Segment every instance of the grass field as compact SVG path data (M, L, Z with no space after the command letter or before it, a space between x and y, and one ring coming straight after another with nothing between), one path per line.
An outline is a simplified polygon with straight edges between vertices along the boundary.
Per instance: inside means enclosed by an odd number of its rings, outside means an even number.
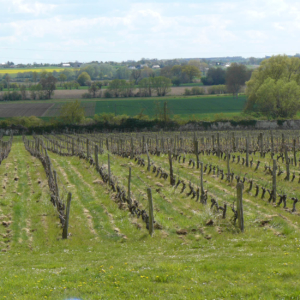
M94 299L260 299L295 299L299 298L300 263L299 216L270 205L267 201L256 198L250 193L244 194L245 232L241 234L229 220L223 220L212 213L208 205L204 206L175 191L165 182L127 158L111 155L112 171L125 185L129 165L132 169L132 192L138 199L142 207L148 208L144 195L148 185L153 191L155 218L163 227L150 237L142 220L131 217L128 211L120 210L114 200L114 195L103 182L93 183L100 175L87 162L76 157L63 157L49 152L53 167L57 172L59 178L73 195L71 209L69 231L71 235L68 240L61 240L61 232L56 211L50 202L46 178L41 162L26 151L20 138L15 138L10 156L0 165L1 191L1 221L12 221L8 227L0 226L1 239L0 266L0 299L53 299L58 300L76 298L87 300ZM234 187L210 175L205 175L205 187L220 200L232 202L235 196ZM198 181L199 171L174 161L175 172L187 180ZM203 163L218 163L225 166L226 162L219 161L216 157L202 156ZM159 157L150 157L157 163L165 167L168 160L166 154ZM298 194L298 184L287 183L287 188ZM255 175L267 180L262 167ZM183 228L189 232L185 235L177 235L176 231ZM210 217L215 221L214 226L204 225ZM100 157L100 164L107 163L106 153ZM261 221L269 219L270 223L260 227ZM238 172L240 166L232 164L233 171ZM157 181L162 186L158 190ZM280 179L280 186L285 183Z

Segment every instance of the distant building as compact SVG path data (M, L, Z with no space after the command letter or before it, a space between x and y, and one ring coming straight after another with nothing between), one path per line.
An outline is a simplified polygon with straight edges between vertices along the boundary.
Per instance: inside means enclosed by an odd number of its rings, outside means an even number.
M128 69L133 70L137 69L136 68L135 66L129 66Z
M70 67L71 66L70 63L62 63L62 67Z
M77 62L73 62L75 63L71 63L71 66L75 68L80 68L82 64L83 63Z
M141 64L140 67L141 69L145 67L148 67L148 64Z
M152 69L160 69L160 66L158 65L154 65L153 64Z

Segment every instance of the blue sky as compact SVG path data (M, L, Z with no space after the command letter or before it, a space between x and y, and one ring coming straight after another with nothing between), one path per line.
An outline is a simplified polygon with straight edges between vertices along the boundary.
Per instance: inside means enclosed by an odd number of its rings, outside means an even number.
M77 60L83 62L95 60L102 61L121 61L131 59L137 60L143 57L152 58L213 57L224 56L262 57L274 54L294 54L300 52L299 44L300 14L300 2L291 0L205 1L186 0L182 1L171 0L149 1L111 0L107 1L57 0L0 0L0 63L9 60L16 63L25 62L64 62Z

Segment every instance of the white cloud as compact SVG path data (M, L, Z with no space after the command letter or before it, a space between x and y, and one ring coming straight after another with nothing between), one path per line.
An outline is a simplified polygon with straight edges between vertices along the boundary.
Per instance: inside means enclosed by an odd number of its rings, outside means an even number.
M24 0L0 0L0 3L3 10L7 10L9 13L13 13L30 14L36 16L43 14L48 14L54 10L57 6L57 5L49 3L48 2L44 3L38 1Z
M129 5L127 9L121 10L114 2L114 6L107 4L107 10L99 11L99 15L93 11L84 13L80 11L76 14L65 14L61 11L68 11L66 4L60 9L60 5L34 1L14 0L10 4L10 10L16 13L32 15L30 19L20 19L13 15L5 23L0 21L0 41L20 47L60 50L64 53L69 50L82 51L82 60L94 59L93 50L112 52L109 59L114 60L126 59L125 55L132 57L130 51L134 52L137 57L147 56L166 57L190 57L194 54L198 56L220 56L235 55L256 56L260 47L264 51L293 51L300 46L296 37L300 28L300 4L287 0L213 1L206 3L193 3L177 1L175 6L171 3L136 3ZM77 7L84 9L84 2ZM123 51L123 56L115 54ZM8 1L0 0L1 4ZM61 14L54 14L58 10Z

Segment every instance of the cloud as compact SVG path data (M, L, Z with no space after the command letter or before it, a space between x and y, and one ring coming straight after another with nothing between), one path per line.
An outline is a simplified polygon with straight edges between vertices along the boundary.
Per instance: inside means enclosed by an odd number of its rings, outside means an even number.
M38 1L24 0L0 0L0 3L3 10L7 10L10 14L28 14L32 15L37 16L44 14L48 14L52 12L57 6L56 4L52 4L48 2L44 3Z
M300 3L284 0L217 1L213 0L208 3L193 3L188 0L184 2L178 0L175 4L167 1L135 3L131 1L123 1L113 0L109 3L79 2L74 5L66 0L61 4L54 2L15 0L11 2L0 0L8 5L11 13L5 20L0 18L0 41L5 41L8 45L22 48L34 48L44 50L53 49L61 51L61 55L66 57L73 51L83 52L81 60L95 60L95 51L111 52L105 55L111 60L122 60L133 56L137 59L143 56L175 58L173 57L193 57L239 55L257 56L259 47L264 51L280 51L284 48L291 51L300 46L296 38L300 25ZM18 18L20 14L30 16L25 18ZM54 57L51 53L47 58Z

